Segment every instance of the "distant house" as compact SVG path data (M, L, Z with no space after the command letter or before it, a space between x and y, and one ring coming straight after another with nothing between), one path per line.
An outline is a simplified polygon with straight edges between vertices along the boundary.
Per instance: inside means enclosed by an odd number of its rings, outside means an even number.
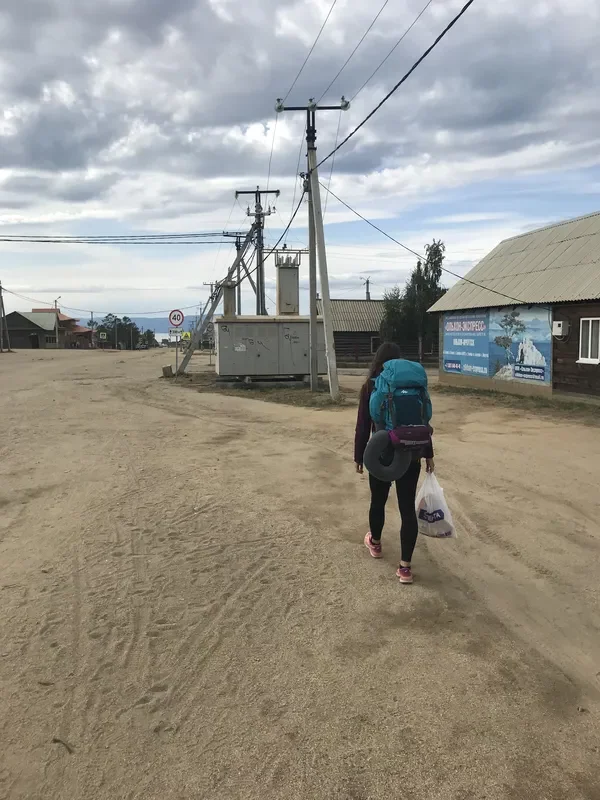
M35 309L30 312L11 312L6 318L11 347L17 349L69 348L88 348L92 346L93 340L93 331L88 328L78 325L78 320L67 316L52 308ZM58 346L56 339L56 328L58 316Z
M353 300L331 299L332 309L335 351L339 366L365 365L370 363L381 342L380 330L384 315L384 300L351 299ZM396 342L400 347L403 359L419 361L418 345L416 339L411 342ZM423 362L436 363L438 356L438 340L427 343L423 355ZM322 300L317 300L318 315L322 315Z
M353 300L331 299L334 335L334 343L337 360L339 365L366 364L370 362L380 343L380 329L383 318L383 300L351 299ZM318 315L322 317L322 300L317 300L317 307Z
M33 349L56 348L55 314L51 316L45 313L23 312L12 312L5 317L9 334L11 347L15 349ZM60 339L60 328L59 330L59 341Z

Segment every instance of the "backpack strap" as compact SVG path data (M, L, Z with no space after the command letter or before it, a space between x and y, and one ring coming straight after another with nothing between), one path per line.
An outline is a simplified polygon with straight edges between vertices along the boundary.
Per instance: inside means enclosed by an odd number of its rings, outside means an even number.
M387 401L389 409L390 417L392 425L392 429L396 427L397 420L396 415L396 409L393 392L390 386L390 390L387 396Z

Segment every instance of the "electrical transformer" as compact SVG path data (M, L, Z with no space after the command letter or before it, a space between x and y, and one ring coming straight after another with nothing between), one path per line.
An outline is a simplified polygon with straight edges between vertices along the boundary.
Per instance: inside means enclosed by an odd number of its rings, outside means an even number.
M215 317L214 327L216 354L216 373L221 377L280 377L303 376L310 375L309 318L297 316L252 317L248 316L238 317ZM327 371L323 323L320 318L317 325L318 373L324 375Z

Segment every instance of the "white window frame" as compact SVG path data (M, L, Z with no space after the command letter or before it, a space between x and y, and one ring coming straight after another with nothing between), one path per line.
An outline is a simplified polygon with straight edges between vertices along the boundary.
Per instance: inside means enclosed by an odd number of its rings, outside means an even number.
M584 364L600 365L600 347L599 350L599 358L594 358L588 357L586 358L582 357L582 347L583 325L585 322L589 323L588 346L588 354L591 353L592 343L592 334L593 324L596 323L600 326L600 317L593 318L580 318L580 325L579 348L579 358L577 363Z

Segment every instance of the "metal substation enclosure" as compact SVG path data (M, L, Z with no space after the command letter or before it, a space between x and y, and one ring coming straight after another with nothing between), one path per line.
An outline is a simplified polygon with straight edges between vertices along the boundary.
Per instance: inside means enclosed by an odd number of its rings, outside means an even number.
M254 317L216 317L215 324L216 371L221 378L270 377L303 377L310 374L309 317L292 316ZM317 329L318 368L320 374L325 374L327 370L323 324L319 318Z

